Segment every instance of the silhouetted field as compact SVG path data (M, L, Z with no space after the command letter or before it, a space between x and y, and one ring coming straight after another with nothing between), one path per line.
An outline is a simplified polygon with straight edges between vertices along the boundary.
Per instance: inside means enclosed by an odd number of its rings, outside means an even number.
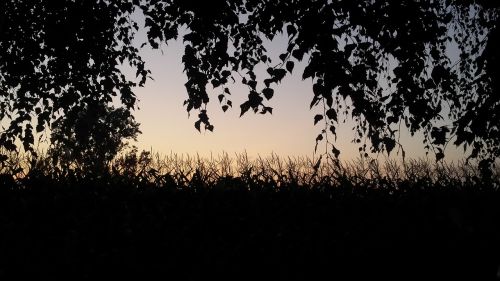
M232 175L209 176L194 159L178 161L177 170L162 174L149 155L142 155L143 167L140 154L134 160L129 154L128 163L117 161L110 170L97 174L75 170L51 169L38 163L17 180L5 174L0 177L0 277L62 277L70 279L83 279L136 277L143 279L155 276L177 280L200 280L210 278L241 280L312 280L358 277L431 280L436 279L497 280L500 261L500 195L496 173L491 179L472 176L453 178L449 169L448 178L436 177L438 168L415 161L412 166L424 165L415 170L422 172L424 167L433 172L433 177L417 176L413 179L389 178L388 173L357 178L352 170L348 173L348 165L338 166L338 172L312 180L309 174L309 184L293 179L284 169L281 178L272 174L273 165L259 172L258 162L247 161L248 174L242 173L236 164Z

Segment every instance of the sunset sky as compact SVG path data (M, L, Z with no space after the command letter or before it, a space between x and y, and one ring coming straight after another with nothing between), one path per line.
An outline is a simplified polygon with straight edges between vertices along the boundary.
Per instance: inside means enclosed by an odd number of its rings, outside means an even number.
M250 111L240 118L240 105L248 94L248 88L237 79L236 83L229 85L232 94L233 108L224 113L221 109L217 97L221 89L213 90L211 84L207 85L211 100L207 108L211 123L215 126L214 132L205 131L199 132L194 128L194 123L197 119L197 111L192 110L190 118L182 102L188 97L183 83L187 81L181 61L184 47L181 39L162 46L160 50L153 50L148 47L142 49L141 54L151 71L154 81L149 80L144 88L136 88L136 93L139 100L139 109L135 113L137 121L141 123L142 134L138 139L137 147L162 153L198 154L202 156L217 155L223 151L230 154L246 152L251 156L264 156L275 153L281 156L313 156L316 136L321 132L321 125L313 126L313 117L320 108L310 110L309 105L313 96L311 80L302 80L301 76L305 65L304 61L296 66L292 75L288 75L275 89L275 93L268 105L274 108L272 115L255 114ZM341 159L348 160L359 156L358 145L351 143L354 135L353 124L348 121L337 129L338 137L335 146L341 150ZM421 137L410 138L405 132L401 139L408 157L416 158L425 156ZM279 61L278 56L286 50L287 39L284 34L266 43L266 47L273 62ZM463 159L463 149L457 150L449 146L445 152L447 161ZM256 72L259 81L266 78L266 65L260 64ZM137 35L137 46L145 40L144 30ZM319 146L318 153L324 152L324 146ZM390 156L396 156L396 148ZM429 152L429 158L434 159L433 154ZM378 155L381 160L387 155Z

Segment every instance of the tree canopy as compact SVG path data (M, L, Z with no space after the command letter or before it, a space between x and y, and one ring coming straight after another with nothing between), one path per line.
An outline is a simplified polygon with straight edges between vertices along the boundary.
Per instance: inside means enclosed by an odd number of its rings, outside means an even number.
M314 123L322 125L316 142L326 141L336 158L340 152L330 139L336 136L336 126L347 118L352 118L361 152L390 152L399 145L400 127L407 126L411 134L423 131L425 147L435 153L437 161L444 157L444 149L449 143L471 149L470 157L492 160L500 155L500 107L499 74L500 5L497 1L477 0L411 0L393 1L359 0L274 1L268 0L215 0L205 4L192 0L139 0L117 1L95 0L83 1L13 0L0 2L0 120L10 124L0 132L0 145L9 150L16 149L15 140L20 138L26 150L33 150L33 125L38 133L57 124L78 124L79 114L68 114L81 108L110 104L117 96L123 105L121 114L130 118L129 112L137 106L133 88L145 84L150 73L144 59L139 56L140 48L157 48L171 40L180 39L179 30L185 27L187 31L182 37L185 47L182 60L187 78L187 98L184 103L188 112L197 110L196 130L214 130L205 105L211 100L207 91L210 87L221 89L217 97L224 112L232 106L230 84L237 79L248 87L248 99L240 105L241 115L251 111L264 114L273 112L266 102L275 94L273 89L301 61L307 62L301 78L313 81L310 107L321 107L324 113L314 116ZM288 39L287 51L272 59L263 45L263 38L271 39L284 32ZM139 48L132 43L140 27L134 14L144 14L147 41ZM137 72L137 79L133 80L122 73L122 65L130 66ZM255 66L264 63L268 66L266 77L256 77Z

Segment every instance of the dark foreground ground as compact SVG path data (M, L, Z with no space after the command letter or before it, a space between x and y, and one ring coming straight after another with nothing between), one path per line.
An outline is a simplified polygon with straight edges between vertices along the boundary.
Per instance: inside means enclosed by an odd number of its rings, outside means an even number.
M441 186L401 183L395 189L370 187L326 187L311 189L293 187L271 188L245 186L240 181L226 182L224 187L210 189L133 187L123 184L78 183L65 185L34 181L21 188L5 185L0 187L0 280L45 277L94 280L104 278L122 278L188 280L230 279L235 280L340 280L364 277L377 281L381 277L400 280L456 280L498 280L500 260L500 192L486 185Z

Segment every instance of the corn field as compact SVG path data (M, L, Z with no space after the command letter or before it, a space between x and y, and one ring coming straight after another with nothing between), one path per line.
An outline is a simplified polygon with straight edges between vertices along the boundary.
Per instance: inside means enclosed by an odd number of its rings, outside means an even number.
M393 160L382 162L372 159L361 159L345 162L336 162L331 159L283 158L276 156L250 158L245 153L232 156L225 154L207 158L175 154L163 155L132 150L107 163L107 170L86 171L74 163L54 163L50 157L29 157L13 154L0 171L0 279L61 278L92 280L99 278L117 279L122 278L153 279L159 276L176 280L204 280L208 278L228 280L319 280L325 278L351 279L386 278L397 280L418 280L439 279L498 280L500 267L500 200L498 169L485 176L478 167L470 163L433 163L423 160L409 160L403 163Z
M73 163L60 164L55 165L50 157L44 156L35 157L12 153L7 161L1 166L0 173L5 178L17 179L20 184L31 177L45 177L63 182L67 178L81 178L120 179L132 183L146 186L188 188L194 184L207 188L221 187L225 183L242 184L249 188L253 186L264 186L277 189L285 187L322 188L345 186L368 186L372 188L382 188L397 189L401 183L412 183L420 186L425 185L457 186L477 183L487 180L491 188L499 188L500 165L494 166L491 175L486 178L476 163L464 161L454 162L435 162L424 159L387 159L383 161L370 158L359 158L348 161L341 161L334 159L314 159L306 157L283 157L273 154L267 157L260 156L252 158L245 153L231 155L224 153L216 156L204 157L172 153L166 155L133 149L117 156L114 160L107 164L108 170L95 172L86 170Z

